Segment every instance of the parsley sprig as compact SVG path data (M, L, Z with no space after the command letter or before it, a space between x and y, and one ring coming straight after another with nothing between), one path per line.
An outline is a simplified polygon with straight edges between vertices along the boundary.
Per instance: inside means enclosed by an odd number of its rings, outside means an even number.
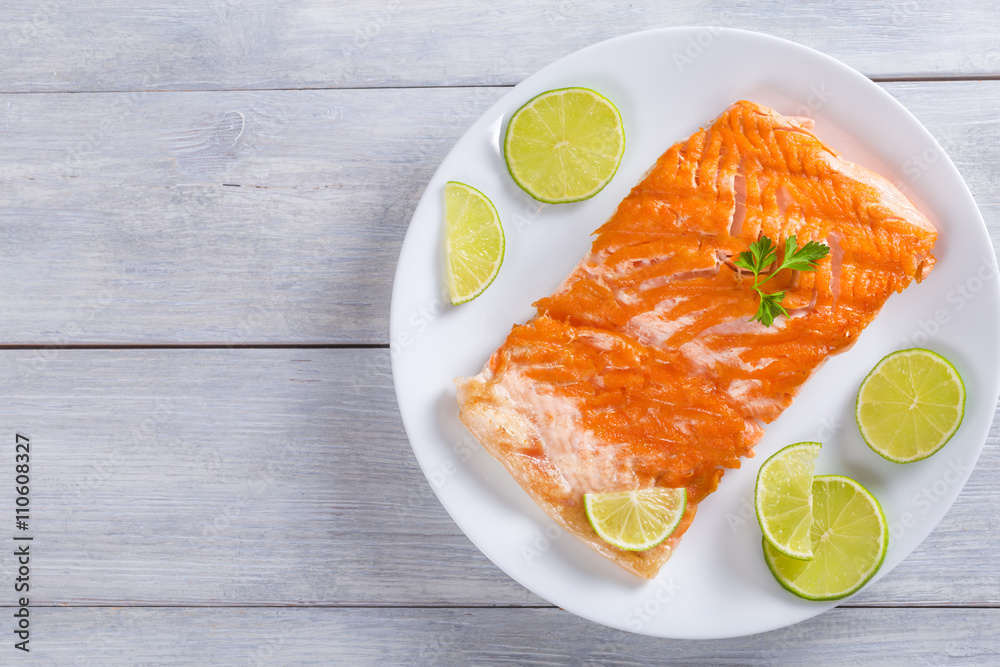
M802 248L797 248L796 236L792 235L786 239L784 255L779 266L762 279L760 274L769 266L777 261L777 247L769 237L763 236L749 247L748 251L741 252L734 264L753 273L755 278L753 289L759 294L761 301L758 310L751 321L759 321L769 328L778 315L788 315L781 303L785 295L785 291L766 293L760 287L783 269L791 269L801 271L812 271L816 269L816 263L831 251L827 245L814 241L807 242Z

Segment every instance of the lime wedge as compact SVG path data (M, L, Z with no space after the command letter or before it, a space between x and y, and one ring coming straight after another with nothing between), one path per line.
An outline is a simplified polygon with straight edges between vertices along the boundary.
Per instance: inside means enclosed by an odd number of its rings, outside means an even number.
M564 203L588 199L604 188L616 172L624 152L625 139L621 116L614 104L592 89L575 87L548 91L533 98L515 112L508 123L504 143L504 155L508 170L516 183L535 199L547 203Z
M862 436L871 449L885 458L896 463L906 463L927 458L943 447L959 428L964 416L965 388L961 378L953 365L941 355L925 349L915 348L891 353L878 362L861 384L856 403L856 419Z
M813 522L813 510L812 487L814 466L822 445L814 442L802 442L785 447L766 460L759 469L755 491L755 509L764 537L779 552L791 558L808 560L813 557L812 550L811 529Z
M791 558L779 552L766 538L762 540L766 563L780 585L797 596L811 600L833 600L845 597L857 591L877 572L885 557L888 543L888 525L878 501L859 482L842 476L826 475L813 477L813 521L811 532L813 559L808 561Z
M645 551L661 543L671 535L681 521L686 508L686 488L673 488L653 487L634 491L585 494L584 499L587 516L594 530L603 540L620 549L634 551Z
M505 243L504 233L496 209L490 200L478 190L463 183L451 181L445 185L446 256L447 281L452 304L456 305L470 301L483 293L496 277L503 262Z

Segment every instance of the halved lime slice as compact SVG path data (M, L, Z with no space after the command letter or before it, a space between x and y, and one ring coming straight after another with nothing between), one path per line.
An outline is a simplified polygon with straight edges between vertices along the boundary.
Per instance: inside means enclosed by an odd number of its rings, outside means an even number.
M856 419L862 436L871 449L885 458L896 463L906 463L926 458L941 449L956 432L964 417L965 389L962 379L953 365L941 355L926 349L914 348L891 353L878 362L861 384L856 403Z
M647 550L663 542L674 532L683 517L686 507L686 488L673 488L653 487L634 491L585 494L584 499L587 516L594 530L603 540L620 549L634 551Z
M625 137L621 116L617 108L602 95L590 89L576 87L548 91L533 98L515 112L508 123L504 143L504 156L509 171L515 182L535 199L547 203L565 203L588 199L605 187L615 174L624 153Z
M815 462L821 447L819 442L802 442L785 447L766 460L759 469L755 491L755 509L764 537L777 551L791 558L808 560L813 557L812 551L811 530L813 519L812 485Z
M484 292L498 274L504 257L505 239L499 216L492 202L480 191L463 183L451 181L445 185L446 257L447 280L452 304L457 305L472 300Z
M762 541L766 563L780 585L797 596L811 600L831 600L843 598L859 590L877 571L885 558L888 542L888 526L879 502L859 483L849 478L835 475L813 477L813 521L811 532L813 558L809 560L793 559L779 552L765 537Z

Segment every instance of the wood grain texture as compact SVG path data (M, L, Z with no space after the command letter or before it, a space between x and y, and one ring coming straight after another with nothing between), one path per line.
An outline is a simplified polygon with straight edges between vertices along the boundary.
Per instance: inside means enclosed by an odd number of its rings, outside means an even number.
M11 439L16 430L32 440L32 525L35 541L33 600L36 604L107 605L502 605L545 604L490 563L462 534L441 507L415 461L397 415L386 349L156 350L47 350L0 350L0 373L5 379L0 421ZM851 603L1000 605L1000 491L993 481L1000 472L1000 429L994 428L980 462L962 495L932 536L894 572ZM0 556L0 582L12 577L13 556ZM1 486L0 506L13 507L13 487ZM13 448L4 447L2 468L13 466Z
M210 609L73 609L45 608L32 611L38 628L30 656L18 656L17 664L56 666L209 664L214 665L561 665L770 665L775 664L982 665L995 663L1000 653L1000 641L995 630L1000 621L1000 609L837 609L792 627L754 636L707 642L657 639L614 630L585 621L559 609Z
M0 96L8 120L0 125L0 251L11 260L0 267L0 305L9 316L0 327L2 343L82 343L385 342L391 278L406 225L427 180L457 137L503 91L497 88L444 91L354 91Z
M714 25L760 31L790 39L828 53L871 77L979 76L1000 74L1000 29L991 4L973 0L872 3L862 1L765 3L689 0L667 3L645 0L620 6L594 0L512 1L498 7L486 2L456 3L440 0L359 2L224 0L151 3L140 0L99 0L66 4L50 0L8 0L0 17L0 92L47 91L238 89L486 85L514 84L548 63L590 44L639 30L669 26Z
M462 133L506 89L464 89L0 95L0 252L10 260L0 265L1 344L387 343L389 305L395 261L413 209L438 164ZM1000 104L1000 82L888 83L885 87L927 125L964 175L983 212L996 247L1000 245Z

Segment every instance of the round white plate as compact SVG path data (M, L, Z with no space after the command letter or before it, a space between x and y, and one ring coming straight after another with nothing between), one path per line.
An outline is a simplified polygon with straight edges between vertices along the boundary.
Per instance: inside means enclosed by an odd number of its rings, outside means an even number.
M781 589L766 569L752 503L753 485L759 463L786 444L811 439L824 443L816 474L847 474L867 486L882 502L893 535L880 576L890 571L930 533L957 497L977 460L993 418L1000 378L1000 286L992 245L978 209L956 168L925 128L885 91L844 64L801 45L757 33L717 28L677 28L635 33L591 46L550 65L515 87L473 124L440 165L415 211L399 257L392 299L390 335L394 379L400 411L416 458L445 508L474 543L504 571L539 596L582 617L620 629L671 638L719 638L755 633L797 623L837 604L802 601ZM755 457L725 476L717 492L701 503L697 518L656 580L647 582L630 575L557 527L459 422L453 377L475 375L511 328L533 316L532 301L549 294L589 248L590 237L664 150L710 121L737 99L750 99L788 115L813 116L818 136L847 157L894 180L940 230L936 267L927 280L894 296L852 349L830 360L804 387L790 409L768 428ZM508 177L500 151L500 135L512 113L540 91L569 86L588 86L608 96L622 112L627 140L626 154L612 183L593 199L575 204L539 206ZM854 423L853 406L859 382L885 353L912 346L933 348L953 361L965 380L969 397L963 426L949 444L932 458L903 466L887 462L866 448ZM507 237L506 258L495 283L474 302L451 308L443 288L443 187L447 180L464 181L488 194L499 211Z

